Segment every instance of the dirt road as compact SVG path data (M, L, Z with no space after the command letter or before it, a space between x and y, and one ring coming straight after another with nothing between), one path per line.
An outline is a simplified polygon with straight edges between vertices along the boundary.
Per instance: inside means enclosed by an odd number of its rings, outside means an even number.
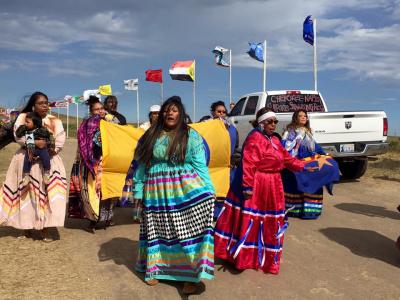
M291 219L285 240L281 271L278 276L268 275L254 271L246 271L239 274L218 264L216 268L216 280L207 283L206 289L201 295L192 295L190 299L386 299L400 299L400 252L394 247L394 242L400 234L400 214L395 209L400 203L400 182L378 179L366 175L360 181L342 182L334 186L334 196L325 195L323 214L319 220L309 221ZM139 225L131 224L131 211L127 209L118 209L116 218L117 226L91 234L84 230L89 222L77 220L67 220L65 228L55 230L51 233L61 239L48 245L37 239L16 239L17 231L11 228L0 228L0 299L186 299L179 292L179 284L162 283L154 287L148 287L133 270L135 259ZM76 145L69 140L63 154L68 171L71 165ZM2 151L1 161L9 161L10 153ZM7 167L1 165L0 174L5 172Z

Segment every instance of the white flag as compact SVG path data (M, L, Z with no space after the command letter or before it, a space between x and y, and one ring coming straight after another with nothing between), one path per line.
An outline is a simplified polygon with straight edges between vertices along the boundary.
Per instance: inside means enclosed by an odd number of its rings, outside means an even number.
M100 100L101 98L101 96L98 90L97 89L95 90L85 90L83 93L84 102L85 101L87 101L91 95L98 97Z
M137 78L135 79L124 80L124 84L125 90L133 90L133 91L138 89L138 80Z

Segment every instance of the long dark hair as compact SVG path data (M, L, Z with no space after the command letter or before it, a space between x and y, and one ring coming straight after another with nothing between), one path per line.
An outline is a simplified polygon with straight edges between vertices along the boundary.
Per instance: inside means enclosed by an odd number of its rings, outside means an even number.
M21 112L23 113L32 112L33 110L33 108L37 100L40 96L42 96L46 98L47 101L48 99L47 95L41 92L37 91L38 92L33 93L30 97L27 103L24 108L23 108Z
M306 124L304 126L308 132L309 130L310 134L312 131L310 127L310 124L307 111L303 109L298 109L293 113L291 122L286 126L286 130L291 129L295 130L296 129L300 126L298 122L298 117L301 111L302 112L306 114L307 120Z
M173 106L177 107L179 114L177 128L174 130L175 134L171 135L169 145L167 150L168 156L168 161L173 162L184 163L189 133L189 128L185 120L186 112L179 96L172 96L163 103L156 123L151 126L145 133L141 139L141 141L138 145L135 155L135 159L149 167L153 154L153 148L157 139L160 137L164 129L165 117L164 113L166 113Z

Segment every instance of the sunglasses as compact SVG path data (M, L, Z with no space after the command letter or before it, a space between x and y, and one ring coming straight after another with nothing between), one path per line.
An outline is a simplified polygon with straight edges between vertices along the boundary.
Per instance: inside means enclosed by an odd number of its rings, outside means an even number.
M270 124L268 125L273 124L278 124L279 121L275 119L276 120L268 120L267 119L266 124Z
M222 113L226 114L228 112L225 110L219 110L215 111L218 113Z

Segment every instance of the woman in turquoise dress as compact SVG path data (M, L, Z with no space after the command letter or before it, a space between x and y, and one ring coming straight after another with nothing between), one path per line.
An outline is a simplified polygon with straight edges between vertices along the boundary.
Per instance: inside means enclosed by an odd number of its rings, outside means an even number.
M204 146L201 136L195 131L187 126L185 119L185 109L178 96L173 96L162 105L157 123L146 131L137 148L135 155L137 166L133 176L134 188L134 198L142 200L143 208L143 218L141 223L138 256L136 271L145 272L145 280L148 285L155 285L160 280L184 281L183 293L191 294L196 292L198 283L203 279L214 279L214 247L213 214L215 191L208 172Z

